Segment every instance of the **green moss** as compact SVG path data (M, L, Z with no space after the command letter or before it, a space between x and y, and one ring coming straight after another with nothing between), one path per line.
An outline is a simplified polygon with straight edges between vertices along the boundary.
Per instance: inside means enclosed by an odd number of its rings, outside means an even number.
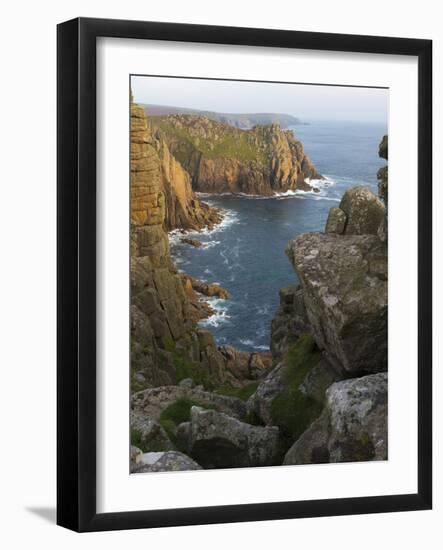
M186 378L191 378L197 385L203 385L205 389L212 389L213 385L211 381L208 373L200 364L194 363L187 358L181 353L175 350L172 353L173 364L176 374L177 383Z
M318 362L321 356L315 345L313 338L309 335L304 335L290 348L284 360L284 379L287 385L285 390L274 398L271 405L271 413L273 421L287 438L292 441L296 440L321 413L321 406L313 400L302 393L299 388L306 375Z
M214 409L214 407L203 405L193 400L186 398L180 398L163 410L160 416L160 423L173 443L176 443L176 432L177 426L183 422L186 422L190 420L190 414L192 406L200 406L209 409Z
M176 345L174 340L169 336L168 336L163 339L163 346L166 351L171 352L175 350Z
M264 424L262 420L257 414L255 411L251 410L249 411L248 411L246 415L245 422L249 424L259 426L263 426Z
M143 447L141 433L138 429L131 428L130 437L131 445L135 446L142 450L143 452Z
M162 419L164 420L160 420L160 423L172 443L173 441L174 445L176 441L176 425L172 420L166 419Z
M236 397L246 401L256 390L258 386L258 382L254 382L252 383L240 388L234 388L230 386L223 386L214 391L219 394L227 396Z

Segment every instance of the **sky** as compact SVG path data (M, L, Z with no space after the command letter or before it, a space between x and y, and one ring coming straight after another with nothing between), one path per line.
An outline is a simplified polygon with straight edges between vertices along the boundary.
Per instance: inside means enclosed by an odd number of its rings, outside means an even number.
M266 112L292 114L306 122L312 120L335 120L360 122L387 123L389 94L387 89L294 84L284 84L253 82L138 76L132 76L131 84L135 102L155 104L231 113L262 113Z

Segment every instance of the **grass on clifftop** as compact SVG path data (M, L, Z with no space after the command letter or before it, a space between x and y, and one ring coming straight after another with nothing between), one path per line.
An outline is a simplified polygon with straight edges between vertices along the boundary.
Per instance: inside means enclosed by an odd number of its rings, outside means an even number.
M309 371L317 364L321 357L320 352L316 349L314 339L309 335L304 335L290 348L284 360L285 364L284 376L287 386L285 390L274 398L271 405L271 412L274 424L279 426L284 436L291 441L295 441L320 414L322 407L312 399L304 395L298 388Z
M230 158L242 161L256 161L261 165L265 165L268 160L268 145L259 133L253 130L242 130L212 121L207 120L207 125L213 137L212 139L205 136L202 127L202 136L192 135L199 132L192 132L191 118L189 126L178 127L166 117L152 117L151 121L154 126L162 130L169 140L173 139L179 142L179 146L174 149L174 155L180 163L185 165L194 150L200 151L207 159L224 158ZM199 129L200 119L195 119L195 128Z

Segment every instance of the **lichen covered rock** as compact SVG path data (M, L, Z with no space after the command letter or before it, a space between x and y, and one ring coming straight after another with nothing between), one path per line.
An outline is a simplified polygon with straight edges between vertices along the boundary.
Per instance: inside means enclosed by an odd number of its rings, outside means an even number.
M346 213L340 208L334 207L329 210L325 231L327 233L343 234L345 230L347 218Z
M386 371L387 359L387 255L386 246L374 235L336 235L317 233L307 233L298 237L289 244L287 252L301 283L306 307L312 333L320 349L324 350L329 361L350 373L363 373Z
M344 195L340 203L340 210L344 212L346 219L344 231L345 235L369 235L367 234L377 235L378 229L385 216L385 207L381 200L366 187L362 186L358 186L347 190Z
M147 453L142 456L136 464L131 464L131 473L164 472L184 471L195 470L200 470L202 467L189 457L182 453L177 451L167 451L169 452L157 453L158 452Z
M386 460L388 451L387 426L387 397L388 377L386 372L355 379L347 380L334 384L326 391L326 406L328 413L330 425L329 450L331 462L379 460Z

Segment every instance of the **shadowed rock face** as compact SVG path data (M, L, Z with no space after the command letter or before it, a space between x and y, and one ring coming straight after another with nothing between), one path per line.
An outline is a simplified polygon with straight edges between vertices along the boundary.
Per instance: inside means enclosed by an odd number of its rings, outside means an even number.
M189 439L187 445L190 455L205 468L247 467L256 466L269 466L281 463L282 455L279 433L279 429L275 426L271 427L253 426L212 410L205 410L199 407L192 407L190 424L187 429Z
M336 363L347 372L362 373L386 371L387 359L387 260L386 247L375 235L346 235L342 236L317 233L309 233L300 236L289 244L287 253L299 277L303 290L304 300L312 332L319 348L324 350L332 363Z
M165 117L156 117L150 121L158 131L156 135L163 136L168 145L169 149L191 176L193 188L198 191L213 193L234 192L269 196L276 193L299 189L310 190L311 186L304 180L321 178L311 161L304 153L302 142L295 140L292 132L281 130L280 125L256 126L251 130L241 130L200 116L184 115L174 115Z
M271 324L271 342L270 349L275 360L280 360L288 350L293 343L302 335L310 332L309 322L303 296L303 291L300 285L293 285L280 289L279 293L280 297L280 304Z

